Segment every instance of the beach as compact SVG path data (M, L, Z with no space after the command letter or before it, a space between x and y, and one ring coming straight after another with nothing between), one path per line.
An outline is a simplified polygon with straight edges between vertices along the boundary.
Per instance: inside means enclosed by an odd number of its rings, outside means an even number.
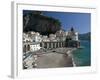
M74 61L73 63L72 52L76 49L74 48L57 48L55 49L54 49L50 51L49 50L46 52L41 54L37 54L37 56L35 60L36 68L51 68L64 67L71 67L75 66Z

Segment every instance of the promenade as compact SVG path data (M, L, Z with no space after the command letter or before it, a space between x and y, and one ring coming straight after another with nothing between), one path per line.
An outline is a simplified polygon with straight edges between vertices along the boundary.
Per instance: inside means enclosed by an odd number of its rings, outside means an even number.
M31 54L33 58L34 62L33 66L34 64L35 66L35 68L53 68L68 67L73 67L74 65L73 64L73 60L71 55L74 49L75 50L74 48L73 48L54 48L56 49L49 50L45 51L47 50L40 52L38 50L37 54L35 51L35 56L33 52L33 55ZM33 60L29 61L32 62L32 61ZM33 68L31 67L30 67L28 68ZM29 64L31 64L30 62Z

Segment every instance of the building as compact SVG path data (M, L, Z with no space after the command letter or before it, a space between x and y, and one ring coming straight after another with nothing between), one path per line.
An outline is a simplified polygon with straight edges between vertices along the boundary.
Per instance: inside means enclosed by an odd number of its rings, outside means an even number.
M79 48L80 46L80 42L78 38L78 32L75 31L73 27L72 27L70 31L68 31L68 34L66 38L66 47L75 47Z
M31 39L27 33L23 33L23 42L31 42Z
M23 52L27 53L28 51L33 52L38 50L42 47L40 47L40 42L42 41L41 36L38 32L28 32L27 35L27 37L24 37L23 41L24 39ZM28 42L25 40L29 39L29 41ZM25 34L25 33L24 32L24 34Z
M73 27L72 27L70 31L68 31L68 35L67 36L71 38L71 40L79 41L78 40L78 32L75 31Z
M32 31L27 33L29 38L31 38L31 42L41 42L42 38L41 40L41 36L38 32L34 32Z
M36 62L37 58L37 55L32 53L37 53L35 52L39 53L38 52L42 47L43 51L45 49L49 50L48 49L60 48L65 47L73 47L77 48L80 47L80 42L78 38L78 32L76 32L72 27L70 31L66 31L66 32L62 30L57 31L55 34L50 34L49 36L41 35L37 32L33 32L33 31L27 33L23 33L23 54L24 52L23 57L23 69L27 69L27 68L29 69L37 66Z
M29 32L26 34L24 34L24 38L23 41L25 42L24 46L25 50L23 51L27 51L25 52L29 51L33 52L38 50L42 48L50 49L64 47L79 47L80 46L80 42L78 38L78 32L75 31L74 28L70 28L72 29L70 31L66 31L66 32L62 30L57 31L55 34L50 34L49 36L41 35L37 32Z
M50 40L52 41L56 39L56 35L54 34L50 34L49 37Z
M36 43L34 43L30 44L30 50L31 52L38 51L41 47L40 48L40 43L38 42Z
M61 41L65 41L66 39L66 32L62 30L60 30L55 33L56 34L56 38Z
M48 36L43 35L42 38L42 42L50 42L50 38L49 40Z

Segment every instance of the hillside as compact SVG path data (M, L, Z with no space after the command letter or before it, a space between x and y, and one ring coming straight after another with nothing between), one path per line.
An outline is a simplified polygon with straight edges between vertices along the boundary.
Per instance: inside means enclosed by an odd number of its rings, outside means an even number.
M34 31L38 32L43 35L48 35L52 33L54 33L59 30L60 30L61 26L61 25L60 21L51 17L46 16L41 13L43 12L37 11L33 11L25 12L24 10L23 15L23 32Z
M79 35L79 39L82 40L90 40L91 38L91 33L89 31L88 33L80 34Z

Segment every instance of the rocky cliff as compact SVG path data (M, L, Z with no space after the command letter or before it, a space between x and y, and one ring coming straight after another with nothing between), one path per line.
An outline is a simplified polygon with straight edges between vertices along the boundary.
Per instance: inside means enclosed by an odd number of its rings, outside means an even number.
M51 17L46 16L41 13L43 12L37 11L31 11L27 12L23 11L23 32L34 31L38 32L43 35L48 35L52 33L54 33L59 30L60 30L61 26L61 25L60 21Z

